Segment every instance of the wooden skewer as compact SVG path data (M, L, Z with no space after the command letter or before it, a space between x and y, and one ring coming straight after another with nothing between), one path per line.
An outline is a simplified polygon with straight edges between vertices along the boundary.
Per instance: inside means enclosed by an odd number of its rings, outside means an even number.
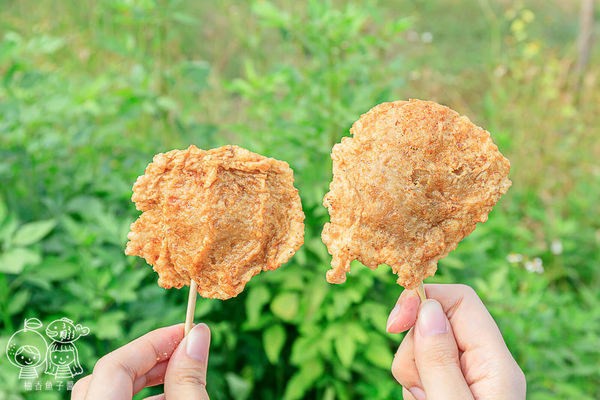
M417 288L416 290L421 300L421 302L425 301L427 299L424 288L422 281Z
M184 335L187 335L193 326L194 315L195 311L197 294L197 283L193 280L191 280L189 289L189 293L187 309L186 315Z

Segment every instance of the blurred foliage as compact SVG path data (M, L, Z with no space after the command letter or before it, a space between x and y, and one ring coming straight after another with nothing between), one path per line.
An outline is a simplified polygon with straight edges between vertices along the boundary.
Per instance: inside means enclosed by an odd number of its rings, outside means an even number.
M386 317L400 292L388 267L372 272L356 263L346 285L332 286L323 280L330 259L319 235L328 216L321 202L330 182L330 151L360 114L379 102L410 97L433 99L452 106L489 130L512 163L513 187L484 223L444 260L432 282L461 282L474 286L499 324L508 345L528 377L529 399L592 399L600 397L600 294L599 245L600 151L598 139L600 92L597 59L583 76L572 72L576 9L533 1L529 8L507 2L405 2L402 6L379 0L361 4L334 2L196 2L180 0L102 0L83 7L76 1L9 2L1 14L0 75L0 348L28 316L48 321L66 316L91 328L91 335L77 341L83 366L88 373L100 356L152 329L182 321L186 292L158 288L155 275L143 260L122 255L128 227L138 214L130 200L132 183L155 153L195 144L205 149L232 142L291 163L307 217L305 245L284 268L255 277L240 296L229 301L199 300L195 318L209 323L214 334L207 382L212 399L399 399L402 392L388 371L401 336L385 334ZM0 357L0 398L61 398L59 392L27 393L6 358ZM137 397L158 392L149 388Z

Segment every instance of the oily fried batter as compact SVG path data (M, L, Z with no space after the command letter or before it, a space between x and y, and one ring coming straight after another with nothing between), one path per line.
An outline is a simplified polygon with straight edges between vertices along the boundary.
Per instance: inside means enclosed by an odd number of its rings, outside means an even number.
M158 284L166 288L187 286L192 278L198 285L198 293L205 298L227 299L240 293L251 278L263 270L275 269L288 260L303 243L304 219L298 192L293 186L293 172L287 163L262 156L236 146L224 146L207 152L192 145L186 150L178 150L157 154L134 185L132 199L142 214L132 225L125 254L144 257L159 275Z
M510 165L492 141L489 132L475 125L467 118L446 107L430 101L411 100L379 104L362 116L351 128L352 138L346 137L332 148L333 180L323 202L330 212L330 222L325 225L322 238L333 258L326 279L332 283L344 283L351 261L356 259L372 269L383 263L389 265L398 276L398 283L407 288L414 288L425 278L434 274L439 260L455 249L458 243L475 229L477 223L486 221L489 213L502 194L512 185L508 177Z

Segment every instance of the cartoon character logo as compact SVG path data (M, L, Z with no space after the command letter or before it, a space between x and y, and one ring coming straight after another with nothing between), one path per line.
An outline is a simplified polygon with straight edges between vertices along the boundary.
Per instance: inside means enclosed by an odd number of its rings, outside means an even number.
M75 325L69 318L62 318L51 323L46 327L46 333L53 341L50 345L47 352L46 367L45 374L54 375L56 379L69 379L83 372L79 359L77 348L75 347L74 342L82 336L88 335L90 331L88 327L85 327L80 324Z
M14 333L9 340L6 349L6 355L11 363L20 369L19 379L34 379L39 377L38 369L45 361L47 353L47 342L41 334L36 330L41 328L42 324L40 320L36 318L32 318L24 320L24 328Z

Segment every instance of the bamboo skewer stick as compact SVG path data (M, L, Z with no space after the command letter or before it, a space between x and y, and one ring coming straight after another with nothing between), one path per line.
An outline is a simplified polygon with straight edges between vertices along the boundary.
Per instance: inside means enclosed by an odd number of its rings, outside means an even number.
M421 300L421 302L425 301L427 299L424 288L422 281L416 289L417 292Z
M191 280L189 289L189 293L187 309L186 315L184 335L187 335L193 326L194 315L195 311L197 294L197 283L193 280Z

